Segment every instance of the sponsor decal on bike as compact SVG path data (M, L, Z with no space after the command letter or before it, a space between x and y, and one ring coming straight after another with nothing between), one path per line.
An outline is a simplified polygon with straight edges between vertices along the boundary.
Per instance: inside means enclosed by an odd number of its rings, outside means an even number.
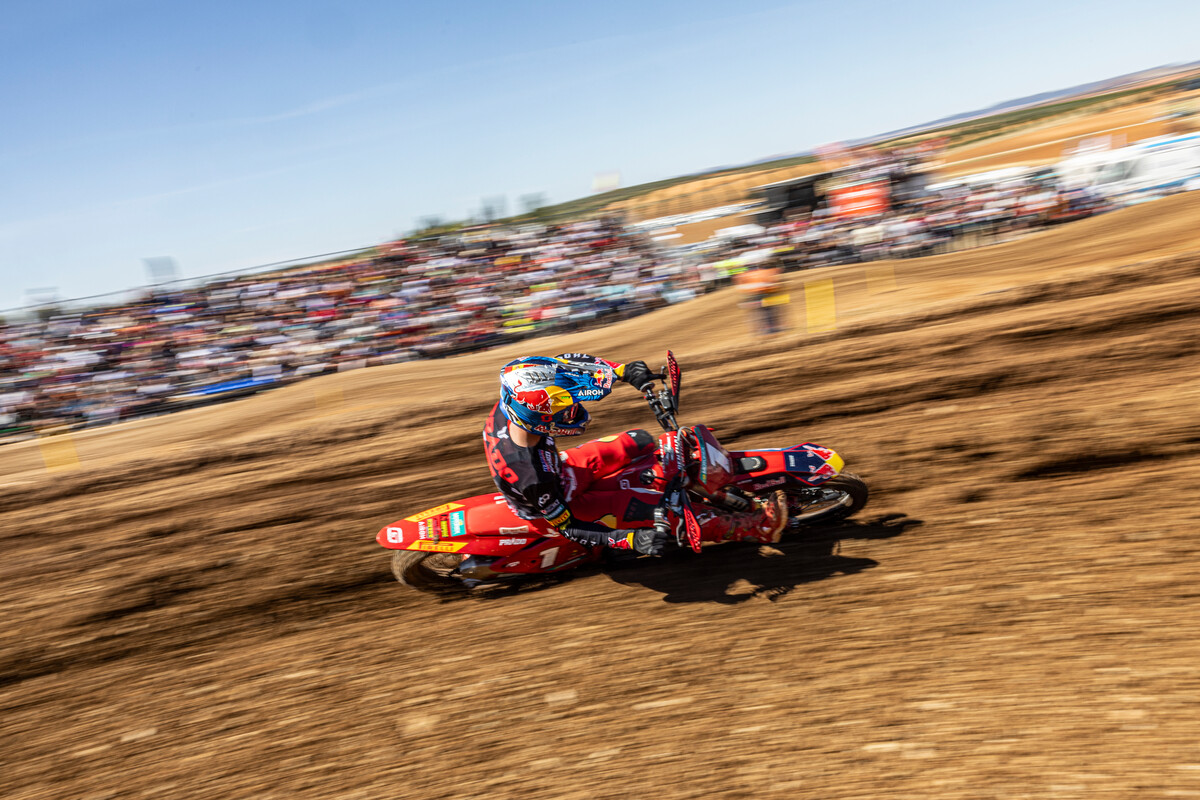
M458 510L451 513L449 518L450 530L450 536L458 536L465 535L467 531L465 523L465 511Z
M526 538L501 538L498 545L505 546L525 545L529 540Z
M406 521L417 522L431 518L448 512L455 509L464 508L460 503L451 502L419 513L406 518Z
M782 476L778 476L773 478L772 478L752 484L752 488L757 491L771 487L785 484L787 479Z
M386 537L388 542L395 543L399 543L403 541L404 532L400 527L386 527Z
M467 542L463 541L453 542L447 542L419 540L409 545L406 549L410 550L414 550L438 552L456 552L466 546Z
M521 526L507 527L499 527L498 532L503 535L523 534L529 532L529 529L527 525L519 525Z
M785 451L786 471L801 474L808 473L811 477L805 478L806 482L813 483L814 478L821 482L835 476L844 466L844 460L835 452L829 449L809 443Z
M814 453L826 461L830 460L835 454L831 449L823 447L819 445L809 443L809 444L802 445L803 448Z
M443 537L450 537L450 527L447 518L441 518L439 521L440 531L440 535Z
M807 450L785 451L785 467L788 472L801 474L814 473L825 465L825 461L817 454Z
M569 511L564 508L561 514L556 516L547 518L549 523L557 527L562 525L569 521L570 517Z
M829 463L824 464L806 479L811 484L826 481L836 475L837 471Z

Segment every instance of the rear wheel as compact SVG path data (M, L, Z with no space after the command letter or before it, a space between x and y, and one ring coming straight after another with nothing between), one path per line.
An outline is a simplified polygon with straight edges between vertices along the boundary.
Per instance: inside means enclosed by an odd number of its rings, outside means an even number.
M789 527L793 529L815 525L831 524L855 514L867 504L869 497L868 487L862 479L850 473L841 473L817 487L789 488L785 489L788 505Z
M462 580L454 571L464 559L462 554L404 550L397 550L393 552L391 565L393 573L398 581L405 585L425 592L438 593L461 590L466 588Z

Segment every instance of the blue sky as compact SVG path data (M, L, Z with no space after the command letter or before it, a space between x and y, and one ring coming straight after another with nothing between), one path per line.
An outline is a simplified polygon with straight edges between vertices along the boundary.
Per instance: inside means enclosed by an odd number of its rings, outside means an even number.
M188 3L134 0L17 0L0 20L0 309L22 305L30 288L55 287L65 298L127 288L145 282L144 257L173 256L187 277L378 243L410 229L425 215L459 219L480 208L482 198L542 193L553 203L588 194L595 173L618 170L628 184L804 150L828 142L864 136L1021 96L1163 64L1200 59L1200 3L1147 0L1135 6L1104 0L1077 2L731 3L713 0L583 3L226 2Z

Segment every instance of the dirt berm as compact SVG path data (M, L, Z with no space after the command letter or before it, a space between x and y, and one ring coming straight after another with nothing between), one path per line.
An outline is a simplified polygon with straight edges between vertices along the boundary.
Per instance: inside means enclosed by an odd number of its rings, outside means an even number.
M237 403L79 435L0 449L0 796L7 798L754 798L1135 798L1200 796L1200 417L1200 192L1138 207L983 250L920 260L822 270L793 277L793 333L765 342L748 337L736 296L724 292L609 328L452 360L399 365L324 378ZM701 557L588 574L542 589L443 603L396 585L373 538L380 525L443 501L490 488L477 430L495 392L497 366L522 351L582 350L657 364L670 346L684 366L684 419L709 422L734 447L817 441L838 449L875 493L861 517L816 540L710 549ZM837 330L805 334L803 282L830 278L836 287ZM596 436L650 421L634 392L624 387L594 409Z

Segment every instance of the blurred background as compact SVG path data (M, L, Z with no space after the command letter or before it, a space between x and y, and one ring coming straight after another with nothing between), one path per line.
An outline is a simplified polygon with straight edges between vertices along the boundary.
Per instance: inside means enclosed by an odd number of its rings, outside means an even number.
M900 797L1182 797L1200 794L1195 478L1200 475L1195 321L1200 301L1200 12L1190 3L1032 3L732 6L718 2L566 8L528 3L417 8L378 3L216 3L198 7L94 0L17 5L0 26L6 124L0 134L0 537L6 626L0 630L0 789L5 797ZM773 547L722 545L691 561L665 560L489 598L429 599L397 586L373 537L382 525L467 494L493 491L478 438L502 364L521 355L581 352L657 366L672 348L685 371L681 420L711 424L728 447L780 447L811 440L836 448L871 487L871 505L849 522ZM595 435L653 425L644 408L619 391L593 410Z
M216 402L330 372L471 352L524 338L606 324L687 300L732 284L739 274L765 267L790 272L829 266L921 257L993 244L1200 186L1200 66L1155 69L1037 101L895 133L870 141L824 145L809 154L624 189L612 189L551 207L532 197L523 213L505 216L503 198L488 200L478 219L436 223L396 240L228 274L180 280L175 258L144 258L149 285L108 295L64 299L59 288L26 290L33 303L8 311L0 338L0 406L6 439L18 440L43 430L97 425Z

